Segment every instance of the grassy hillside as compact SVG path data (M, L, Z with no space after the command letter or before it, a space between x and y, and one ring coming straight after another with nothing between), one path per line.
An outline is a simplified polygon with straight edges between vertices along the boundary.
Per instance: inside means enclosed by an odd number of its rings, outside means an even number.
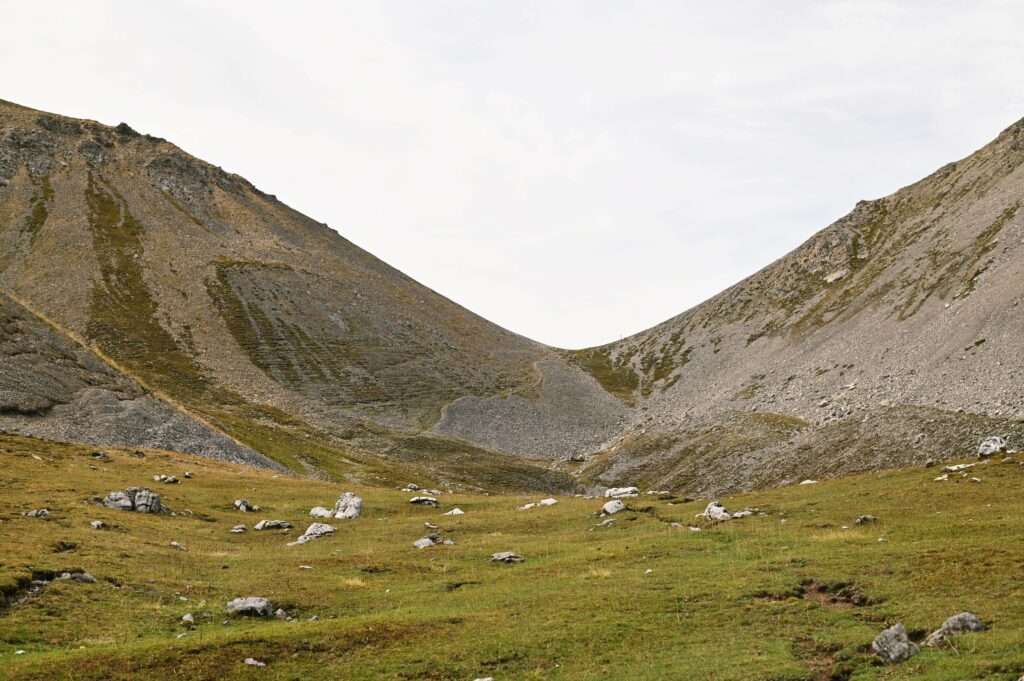
M728 508L759 507L768 513L692 532L669 523L691 524L706 502L640 497L609 526L595 528L599 499L561 498L554 507L515 511L526 500L508 496L444 495L440 509L411 506L408 493L374 488L349 488L185 455L147 451L144 458L109 449L110 462L98 461L86 448L0 435L0 588L10 601L0 611L0 677L23 679L77 678L456 679L682 679L1017 679L1024 671L1024 504L1018 492L1024 473L1020 465L995 462L972 469L981 482L953 475L948 482L933 482L937 469L912 468L723 499ZM925 651L899 667L877 667L868 651L871 640L885 625L900 621L918 638L961 610L975 611L990 629L955 639L955 648ZM307 527L309 507L331 504L347 488L365 497L364 518L332 521L336 534L302 546L285 546ZM178 515L151 516L105 509L92 498L132 485L150 485ZM227 618L228 599L263 595L295 617L294 622ZM57 580L29 595L19 590L31 576L82 568L98 578L96 585ZM415 549L411 543L427 533L424 522L436 523L457 545ZM295 530L228 533L237 522L250 526L264 517L290 520ZM489 565L490 553L513 550L527 558L519 565ZM154 483L156 473L180 475L187 469L195 475L177 485ZM242 496L266 511L244 514L231 507ZM47 520L20 515L43 506L53 513ZM853 520L864 513L878 516L878 523L858 527ZM186 612L197 619L194 631L179 623ZM266 668L247 667L246 656L264 661ZM441 514L456 506L467 512L460 518ZM90 520L103 520L107 529L90 530Z

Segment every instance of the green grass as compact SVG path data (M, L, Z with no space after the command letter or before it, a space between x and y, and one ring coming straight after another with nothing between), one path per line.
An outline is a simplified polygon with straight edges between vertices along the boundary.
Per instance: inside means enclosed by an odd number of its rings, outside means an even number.
M342 486L152 450L142 460L109 448L110 464L92 460L86 448L0 435L0 593L14 593L30 572L83 568L101 580L95 586L59 581L0 610L0 678L395 679L807 679L1017 679L1024 671L1024 503L1019 495L1022 467L994 462L972 470L983 482L933 482L937 469L907 469L725 498L726 507L758 506L770 513L692 532L668 523L690 523L705 503L640 497L609 527L593 529L601 500L564 497L555 507L516 512L525 499L507 496L444 495L440 510L411 506L405 493L379 488ZM878 630L898 620L918 637L962 609L976 612L990 631L959 637L954 648L928 649L901 666L876 666L868 648ZM229 534L229 527L267 517L289 519L302 531L312 505L329 505L347 488L365 497L366 514L356 521L333 521L338 533L305 546L285 547L288 536L276 532ZM147 516L104 509L90 501L109 490L149 483L176 510L190 509L194 515ZM296 622L225 619L225 602L240 595L264 595L299 618ZM410 543L426 533L425 521L436 523L458 544L417 551ZM520 566L489 565L486 557L506 549L527 557ZM196 476L175 486L150 482L155 473L180 474L188 468ZM263 514L241 514L230 507L242 496L265 507ZM194 613L199 626L179 640L180 617ZM51 519L26 518L19 513L43 506L52 509ZM852 520L863 513L879 516L876 525L856 526ZM241 663L249 655L268 663L257 671ZM440 515L456 505L467 513L459 518ZM56 553L59 541L78 545L71 552ZM111 529L90 530L92 519L104 520ZM171 540L187 546L187 553L169 547Z

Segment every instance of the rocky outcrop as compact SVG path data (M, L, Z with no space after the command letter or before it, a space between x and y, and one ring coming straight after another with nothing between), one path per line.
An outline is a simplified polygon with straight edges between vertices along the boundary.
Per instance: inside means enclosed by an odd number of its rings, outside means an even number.
M106 508L144 513L164 513L169 512L162 504L160 495L153 492L148 488L130 487L123 491L112 491L101 501Z

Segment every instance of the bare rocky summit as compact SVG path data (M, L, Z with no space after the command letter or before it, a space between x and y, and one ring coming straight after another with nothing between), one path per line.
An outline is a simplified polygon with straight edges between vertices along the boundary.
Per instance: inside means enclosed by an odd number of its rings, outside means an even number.
M346 480L392 482L421 475L448 486L559 490L634 484L707 496L972 454L985 438L998 435L1016 446L1024 435L1023 353L1024 217L1018 214L1024 191L1024 122L1013 125L986 147L885 198L863 202L787 256L695 308L633 337L598 348L570 351L547 347L496 326L428 289L235 175L198 160L162 138L0 103L0 428L70 440L180 449Z

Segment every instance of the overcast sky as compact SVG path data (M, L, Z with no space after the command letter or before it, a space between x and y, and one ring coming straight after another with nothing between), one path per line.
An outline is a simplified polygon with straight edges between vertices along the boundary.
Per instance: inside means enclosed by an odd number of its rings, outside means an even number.
M613 2L609 1L401 2L34 2L0 0L0 99L111 124L125 121L249 180L434 289L509 329L550 344L576 348L615 340L680 313L781 256L866 198L883 196L980 147L1024 113L1024 3L1004 1Z

